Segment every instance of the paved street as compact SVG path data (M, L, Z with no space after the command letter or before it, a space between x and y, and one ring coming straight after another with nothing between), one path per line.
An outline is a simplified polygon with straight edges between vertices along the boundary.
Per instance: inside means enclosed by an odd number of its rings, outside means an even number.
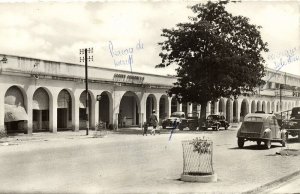
M176 132L169 142L169 133L153 136L143 136L139 134L110 134L105 138L98 138L86 137L84 131L76 133L73 132L43 135L35 134L31 137L15 137L0 146L0 183L0 193L7 192L16 193L29 192L58 193L156 193L163 192L167 193L234 192L260 191L261 186L300 170L299 163L299 156L282 156L275 153L282 150L280 143L274 143L270 150L259 147L253 142L246 143L244 149L238 149L236 142L236 129L231 129L227 131L187 132ZM187 183L179 180L183 165L181 141L204 136L214 141L214 169L218 176L218 183ZM288 149L300 149L300 144L293 141L288 145ZM293 185L283 191L288 192L297 192Z

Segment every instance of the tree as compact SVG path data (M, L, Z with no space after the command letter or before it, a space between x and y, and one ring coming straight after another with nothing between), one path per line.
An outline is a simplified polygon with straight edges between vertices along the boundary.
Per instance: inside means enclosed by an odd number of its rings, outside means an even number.
M263 42L259 30L261 27L249 23L249 19L242 16L234 16L225 10L225 6L229 1L220 1L218 2L208 2L205 4L197 4L191 7L196 16L188 18L191 20L187 23L180 23L171 29L163 29L161 36L166 37L165 41L159 43L162 49L160 55L162 62L155 67L165 67L174 64L178 65L177 72L178 79L173 88L168 91L169 95L175 94L177 99L183 102L189 102L201 104L201 118L205 120L206 106L208 101L215 101L221 97L236 98L241 95L253 94L257 86L264 84L262 77L265 75L264 60L261 54L263 51L268 52L267 43Z

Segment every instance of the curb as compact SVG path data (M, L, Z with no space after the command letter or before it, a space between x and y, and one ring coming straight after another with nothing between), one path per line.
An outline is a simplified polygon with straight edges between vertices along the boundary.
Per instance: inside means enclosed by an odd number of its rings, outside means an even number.
M281 184L287 183L289 181L295 177L299 175L300 175L300 170L299 170L295 172L283 177L271 182L267 183L256 188L249 191L243 192L241 193L246 194L250 194L266 192L268 190L275 188L275 187L280 185Z

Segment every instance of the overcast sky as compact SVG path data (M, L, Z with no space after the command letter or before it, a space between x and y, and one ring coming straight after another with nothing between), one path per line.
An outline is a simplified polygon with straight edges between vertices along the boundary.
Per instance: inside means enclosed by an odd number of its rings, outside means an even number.
M164 69L157 69L153 67L160 62L159 52L160 48L157 43L164 40L160 37L162 28L170 28L181 22L188 22L188 17L194 14L186 7L201 1L181 1L126 1L118 2L114 1L98 2L72 2L64 3L52 2L6 3L0 3L0 53L30 57L64 62L79 63L79 48L94 47L94 61L89 65L104 67L160 74L174 74L174 66ZM271 68L277 68L282 60L284 65L281 70L300 75L300 21L300 1L248 1L240 3L231 3L226 9L235 15L242 15L250 18L250 23L262 26L261 32L264 41L268 42L270 51L265 56L267 61L266 65ZM129 59L133 65L127 64ZM130 59L128 53L132 55Z

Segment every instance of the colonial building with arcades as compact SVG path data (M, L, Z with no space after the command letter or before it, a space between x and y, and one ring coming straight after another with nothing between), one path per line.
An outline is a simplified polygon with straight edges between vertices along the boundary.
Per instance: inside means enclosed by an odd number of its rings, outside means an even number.
M79 131L86 128L85 115L86 111L85 74L85 70L83 65L37 59L17 56L0 54L0 130L9 133L24 132L30 134L41 131L57 132L65 130ZM182 111L188 113L197 111L200 115L200 106L192 103L181 104L177 102L175 98L169 97L166 92L176 81L176 77L126 71L97 67L88 67L89 80L88 84L89 112L89 126L93 129L101 120L114 129L118 129L119 113L125 118L125 127L140 127L150 117L151 111L155 109L160 120L170 116L171 112ZM222 98L215 102L208 102L207 107L207 114L223 114L229 122L240 122L247 113L259 110L267 112L278 112L290 109L295 106L300 106L299 100L300 76L285 73L268 68L265 77L266 82L265 86L257 89L257 94L249 97L241 96L237 99ZM282 86L286 87L280 90Z

